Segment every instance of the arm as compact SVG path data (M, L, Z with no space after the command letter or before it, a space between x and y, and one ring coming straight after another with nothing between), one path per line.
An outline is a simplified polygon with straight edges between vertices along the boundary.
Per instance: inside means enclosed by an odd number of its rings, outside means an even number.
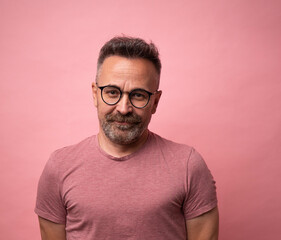
M218 208L216 207L210 211L195 218L186 221L187 233L187 239L190 240L217 240L218 238L218 231L219 219Z
M41 239L44 240L66 240L65 224L58 224L45 219L38 216L39 220L41 235Z

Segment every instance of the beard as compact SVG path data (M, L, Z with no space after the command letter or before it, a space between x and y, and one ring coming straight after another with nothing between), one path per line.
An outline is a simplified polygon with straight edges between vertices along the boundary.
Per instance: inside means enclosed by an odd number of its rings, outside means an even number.
M103 131L108 138L113 142L115 143L124 145L136 142L142 135L145 130L146 130L147 126L147 125L143 122L141 117L134 113L129 113L125 115L123 115L119 113L115 114L110 113L106 115L105 114L105 119L101 120L101 124ZM118 124L118 122L129 123L125 125L122 124Z

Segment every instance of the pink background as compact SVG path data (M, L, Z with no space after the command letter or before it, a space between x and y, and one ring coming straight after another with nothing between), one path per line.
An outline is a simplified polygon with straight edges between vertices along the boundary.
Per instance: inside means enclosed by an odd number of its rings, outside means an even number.
M66 0L56 1L20 0L0 0L1 47L0 78L1 123L0 208L0 227L1 239L21 240L40 239L37 217L33 212L35 202L37 182L46 161L53 150L78 141L97 132L98 123L91 95L91 83L94 77L97 54L102 44L111 37L122 33L153 40L160 50L163 67L161 86L163 93L159 108L152 121L150 129L167 138L194 146L205 158L217 182L220 211L220 240L274 240L281 239L281 186L281 107L281 2L277 0L194 1L184 0L165 1L101 0L89 1Z

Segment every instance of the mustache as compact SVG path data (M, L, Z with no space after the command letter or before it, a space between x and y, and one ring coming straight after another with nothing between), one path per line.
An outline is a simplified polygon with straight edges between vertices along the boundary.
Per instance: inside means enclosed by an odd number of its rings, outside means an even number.
M115 115L110 113L105 116L105 118L108 122L112 122L116 121L119 122L123 122L132 124L136 124L141 123L141 117L134 113L130 113L125 115L123 115L119 113L115 114Z

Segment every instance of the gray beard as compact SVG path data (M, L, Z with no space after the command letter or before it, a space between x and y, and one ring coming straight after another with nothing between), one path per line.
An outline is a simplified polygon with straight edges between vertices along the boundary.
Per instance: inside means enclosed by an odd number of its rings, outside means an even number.
M109 114L105 116L105 119L101 124L103 131L108 138L113 142L118 144L125 145L136 142L142 135L146 128L146 126L142 123L141 119L138 115L134 114L124 115L119 114L113 115ZM114 122L114 121L118 121L122 122L122 121L130 123L130 125L119 125ZM118 132L122 131L123 133L121 134ZM115 129L117 128L118 130Z

